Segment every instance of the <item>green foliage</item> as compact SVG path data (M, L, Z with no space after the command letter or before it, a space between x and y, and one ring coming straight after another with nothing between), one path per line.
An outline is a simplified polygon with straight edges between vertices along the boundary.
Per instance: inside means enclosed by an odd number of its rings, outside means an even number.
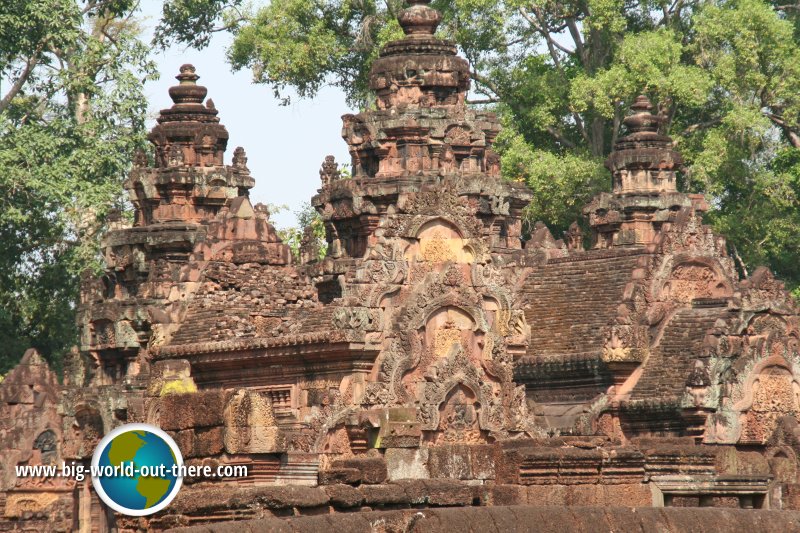
M605 189L608 179L602 159L567 151L559 152L538 149L526 141L522 135L516 130L508 115L504 114L504 127L497 139L497 149L503 153L502 164L502 173L510 179L524 181L534 193L533 199L527 208L526 217L527 221L547 220L556 236L567 229L571 222L582 219L581 209L594 195Z
M100 267L98 248L103 219L112 207L123 207L121 184L135 148L143 144L146 101L142 92L142 79L155 75L155 68L148 58L149 49L138 39L139 28L129 17L133 2L106 2L101 10L95 2L86 3L73 0L24 1L10 8L0 5L0 72L9 82L0 102L0 188L0 297L0 372L15 363L27 347L35 347L57 367L63 354L77 341L75 314L80 275L86 268L96 270Z
M232 47L229 51L229 59L235 69L250 68L257 83L264 83L272 88L276 96L289 103L284 89L291 87L302 97L313 97L324 84L342 87L353 105L364 104L368 99L368 70L382 44L402 35L398 23L372 0L350 1L310 0L272 0L267 6L252 12L238 31ZM387 2L390 8L396 9L400 2L396 1Z
M162 12L162 18L156 28L153 43L164 49L176 42L180 42L192 47L200 49L207 47L214 33L222 31L232 31L236 29L245 17L239 9L243 0L166 0L163 5Z
M320 260L324 258L327 252L327 246L325 228L321 217L317 211L312 207L310 203L304 202L299 210L295 211L297 225L286 228L279 229L278 234L282 241L290 246L295 262L300 263L301 247L305 238L305 231L310 228L311 234L311 238L316 240L316 244L318 249L318 259Z

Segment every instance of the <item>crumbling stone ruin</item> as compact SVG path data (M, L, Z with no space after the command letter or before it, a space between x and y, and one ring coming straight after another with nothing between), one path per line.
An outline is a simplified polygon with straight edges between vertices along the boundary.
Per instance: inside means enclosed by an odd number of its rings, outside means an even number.
M223 160L229 136L192 65L184 65L170 94L175 105L162 111L149 137L154 152L138 154L125 187L136 210L132 227L116 218L104 238L105 275L84 279L80 304L81 343L68 360L62 384L34 350L0 384L0 486L1 530L140 530L330 512L524 504L539 506L729 507L800 510L800 367L798 309L780 283L763 267L741 280L722 237L703 224L704 197L677 191L676 176L683 163L645 96L638 98L607 164L614 188L585 206L592 235L583 235L577 223L560 239L540 223L523 243L521 217L530 195L523 184L503 180L493 143L501 128L495 114L466 107L470 69L453 44L433 37L441 15L419 0L398 15L406 38L387 44L374 64L369 83L377 96L375 109L344 117L343 135L351 155L352 177L343 177L331 156L322 163L320 188L312 203L324 220L329 250L324 260L309 234L297 262L271 225L266 206L251 204L247 192L254 184L243 148L236 148L230 166ZM216 481L187 479L177 499L163 512L140 520L113 514L98 501L88 480L15 478L15 465L88 461L101 436L127 422L148 422L173 434L189 464L249 466L248 478Z

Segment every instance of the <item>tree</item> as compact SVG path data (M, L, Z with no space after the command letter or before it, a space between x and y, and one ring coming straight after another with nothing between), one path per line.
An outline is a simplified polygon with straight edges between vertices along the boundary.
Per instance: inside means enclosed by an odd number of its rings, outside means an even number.
M294 213L298 225L279 229L278 234L282 241L289 246L295 261L297 262L301 261L301 247L306 238L314 239L319 255L318 259L323 259L327 251L327 245L324 224L320 214L313 208L309 202L305 202ZM288 208L285 206L278 206L278 210L273 212L279 212ZM311 232L309 236L304 235L307 232Z
M562 230L579 215L581 206L598 191L609 188L610 180L602 165L619 134L623 116L638 93L648 94L666 119L662 130L672 136L688 163L683 185L686 190L706 192L713 207L707 220L730 237L732 248L747 264L767 263L794 286L800 283L796 253L800 224L795 163L800 145L800 11L796 5L753 0L654 0L639 2L616 0L543 1L529 0L433 0L445 17L439 33L456 41L473 67L472 105L491 106L500 113L506 128L498 141L506 178L527 181L535 195L527 216ZM390 0L272 0L267 6L247 13L234 30L235 39L228 55L234 68L251 68L257 82L266 84L281 97L290 86L302 97L313 97L324 84L342 88L352 106L371 106L366 77L379 46L400 34L394 19L403 2Z
M87 269L100 268L99 242L105 216L112 208L122 206L122 182L135 148L144 144L146 102L142 90L145 79L155 76L155 65L148 59L149 49L140 39L134 16L139 4L130 0L29 0L0 4L0 79L9 81L0 93L0 191L0 328L0 372L14 364L27 347L34 346L58 367L61 355L77 342L75 314L80 274Z

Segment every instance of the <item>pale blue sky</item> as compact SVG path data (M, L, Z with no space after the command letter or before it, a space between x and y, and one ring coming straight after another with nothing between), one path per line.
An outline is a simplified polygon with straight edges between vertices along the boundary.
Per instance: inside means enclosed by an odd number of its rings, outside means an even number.
M292 99L292 105L281 106L268 86L253 84L250 70L233 73L224 56L232 38L227 34L217 34L208 48L198 51L176 47L154 56L161 75L160 80L146 84L146 95L150 103L149 114L153 126L159 110L172 105L167 89L177 83L174 77L183 63L195 64L200 83L208 88L208 97L213 99L222 123L227 127L230 137L226 158L229 164L235 146L244 146L249 159L247 163L257 184L251 191L251 201L288 205L288 211L273 215L272 220L277 227L295 225L294 212L302 202L310 200L320 186L318 170L325 156L332 153L339 163L350 163L347 147L341 137L341 116L349 112L343 93L337 89L326 88L313 100ZM157 22L162 4L160 0L143 0L142 5L146 25L152 29Z

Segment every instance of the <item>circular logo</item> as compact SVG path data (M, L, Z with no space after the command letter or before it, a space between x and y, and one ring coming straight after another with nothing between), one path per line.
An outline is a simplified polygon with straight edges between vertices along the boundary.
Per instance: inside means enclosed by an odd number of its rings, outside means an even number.
M92 483L101 500L115 511L132 516L143 516L155 513L166 507L178 493L182 484L182 476L176 475L181 473L183 461L179 448L171 437L160 429L148 424L135 423L118 427L104 437L94 452L92 460Z

